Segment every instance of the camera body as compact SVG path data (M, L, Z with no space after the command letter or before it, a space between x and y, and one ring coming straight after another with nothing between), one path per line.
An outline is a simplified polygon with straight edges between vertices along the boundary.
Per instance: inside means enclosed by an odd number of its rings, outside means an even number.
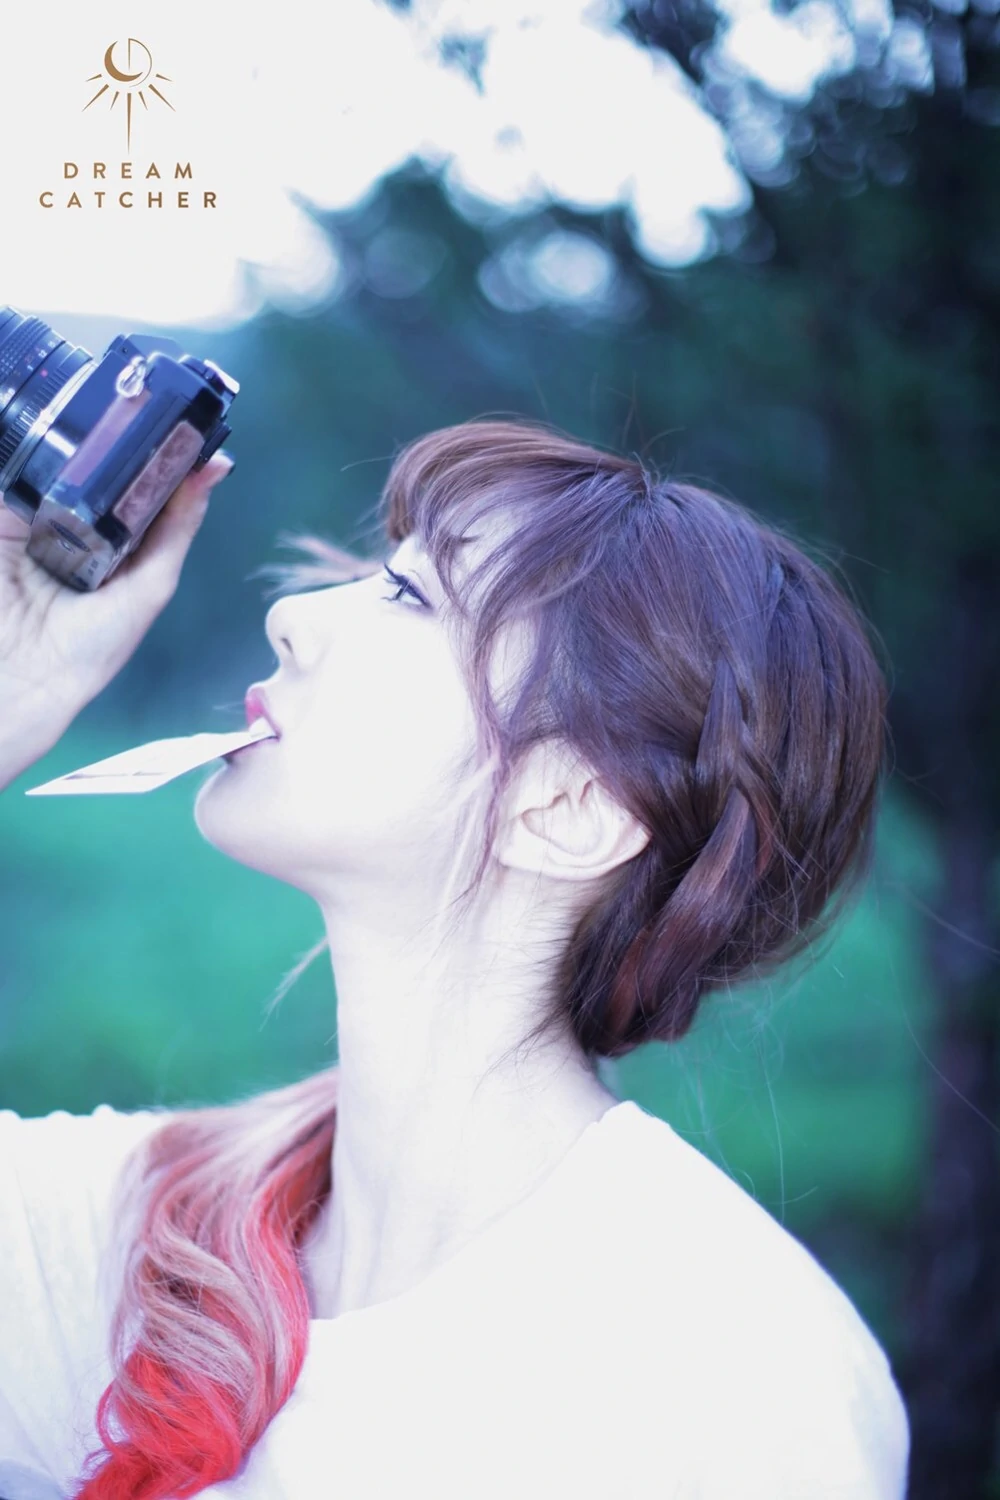
M141 335L117 335L98 359L64 340L41 319L24 317L8 306L0 306L0 495L6 505L30 525L27 554L64 584L81 592L98 588L139 544L150 524L188 473L201 468L232 431L225 418L240 385L211 361L191 357L172 338Z

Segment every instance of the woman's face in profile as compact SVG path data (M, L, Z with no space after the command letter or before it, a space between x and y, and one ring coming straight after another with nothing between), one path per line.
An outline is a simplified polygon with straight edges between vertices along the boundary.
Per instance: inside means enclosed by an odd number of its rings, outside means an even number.
M379 571L361 579L279 599L268 611L265 628L280 665L264 684L269 709L281 736L248 747L223 763L199 788L194 809L196 825L206 841L239 861L320 897L335 890L346 876L391 884L397 869L401 884L432 879L437 862L444 873L453 855L457 778L475 743L475 719L451 630L446 625L447 600L430 560L409 537L389 554L389 564L426 602Z

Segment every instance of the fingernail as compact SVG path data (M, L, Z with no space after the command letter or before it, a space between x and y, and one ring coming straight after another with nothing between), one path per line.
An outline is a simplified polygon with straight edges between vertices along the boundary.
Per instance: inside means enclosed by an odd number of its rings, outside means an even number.
M231 456L219 449L209 461L205 468L206 484L211 487L220 482L232 471L235 463Z

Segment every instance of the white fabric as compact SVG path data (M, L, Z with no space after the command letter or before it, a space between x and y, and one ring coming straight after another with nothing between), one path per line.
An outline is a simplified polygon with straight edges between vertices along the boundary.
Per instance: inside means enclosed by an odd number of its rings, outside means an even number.
M626 1099L591 1124L541 1185L412 1289L386 1302L311 1324L309 1352L294 1391L249 1455L239 1477L200 1491L208 1500L373 1500L423 1494L445 1500L791 1500L903 1500L909 1447L908 1418L884 1352L848 1298L807 1250L737 1183L660 1119ZM61 1111L33 1119L0 1109L0 1265L4 1279L0 1355L0 1497L4 1500L65 1500L88 1448L97 1446L93 1412L111 1373L105 1345L112 1312L98 1264L115 1233L106 1212L117 1169L129 1147L170 1115L167 1109L120 1113L106 1104L81 1117Z

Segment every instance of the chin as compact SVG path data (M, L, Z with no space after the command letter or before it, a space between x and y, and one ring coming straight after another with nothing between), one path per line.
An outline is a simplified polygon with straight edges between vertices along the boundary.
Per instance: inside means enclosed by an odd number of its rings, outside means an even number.
M224 764L209 775L198 788L193 807L194 822L203 839L220 852L241 864L299 889L306 889L299 878L294 849L290 848L288 827L265 822L261 813L261 798L240 793L240 771Z
M199 786L193 808L194 823L203 839L221 852L248 866L271 873L266 859L265 842L259 816L255 816L253 801L233 792L239 773L226 763L211 773Z

